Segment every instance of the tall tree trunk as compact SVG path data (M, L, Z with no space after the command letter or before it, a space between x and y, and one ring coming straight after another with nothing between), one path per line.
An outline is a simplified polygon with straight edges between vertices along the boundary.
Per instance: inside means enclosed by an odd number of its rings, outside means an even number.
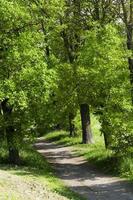
M74 137L75 135L75 126L73 121L74 119L74 117L73 113L69 113L69 125L70 137Z
M91 143L93 143L93 138L91 129L90 114L89 105L87 104L81 104L80 107L81 118L82 126L82 143L86 144Z
M133 24L129 24L128 26L127 24L127 46L128 50L129 50L133 51ZM128 59L130 74L130 79L131 87L132 101L133 103L133 58L131 57L128 58Z

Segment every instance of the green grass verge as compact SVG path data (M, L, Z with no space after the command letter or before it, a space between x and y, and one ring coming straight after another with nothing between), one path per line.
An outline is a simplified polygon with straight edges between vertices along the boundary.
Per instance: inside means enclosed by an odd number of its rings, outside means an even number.
M0 158L1 158L0 162L1 162L0 166L0 170L3 170L10 173L24 178L28 180L33 180L43 185L48 187L51 191L55 192L62 196L66 197L67 199L74 200L85 200L81 196L72 191L68 188L64 186L62 182L56 177L53 170L49 164L44 157L37 152L31 145L27 145L21 152L22 164L22 166L13 166L5 164L4 163L6 160L6 153L5 149L1 147L0 150ZM12 193L13 197L10 199L14 200L17 199L21 200L17 197L15 197L15 193ZM5 193L5 198L4 200L6 199L6 195ZM0 192L1 194L1 190Z

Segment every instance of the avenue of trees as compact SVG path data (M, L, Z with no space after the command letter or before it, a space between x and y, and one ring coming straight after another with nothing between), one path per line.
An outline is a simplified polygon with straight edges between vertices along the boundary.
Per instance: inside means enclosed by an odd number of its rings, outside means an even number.
M23 145L24 138L31 137L34 132L45 133L46 130L59 128L70 130L70 136L73 137L77 134L77 129L75 123L76 113L80 113L82 130L82 136L81 141L85 144L95 142L93 138L93 133L91 130L91 114L96 115L101 123L101 132L104 136L105 146L119 153L125 154L132 151L133 141L133 36L133 0L1 0L0 3L0 142L6 141L9 153L9 161L16 164L20 163L19 152Z

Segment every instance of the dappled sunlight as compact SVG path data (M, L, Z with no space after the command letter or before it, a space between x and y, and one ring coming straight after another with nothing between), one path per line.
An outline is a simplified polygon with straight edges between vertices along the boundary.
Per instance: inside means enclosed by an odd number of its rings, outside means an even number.
M118 199L124 200L128 199L131 200L133 199L133 195L132 193L133 189L133 185L129 183L123 179L116 178L97 171L97 170L93 165L88 163L86 159L81 156L76 155L71 147L64 147L59 145L59 146L49 142L45 142L42 144L43 143L38 143L37 142L36 147L41 154L46 157L49 163L51 163L53 168L55 169L56 173L64 183L68 186L73 190L87 197L87 199L96 200L96 199L101 200L105 199L106 200L113 200L115 199L120 200ZM39 145L43 146L43 150L42 147L40 150Z

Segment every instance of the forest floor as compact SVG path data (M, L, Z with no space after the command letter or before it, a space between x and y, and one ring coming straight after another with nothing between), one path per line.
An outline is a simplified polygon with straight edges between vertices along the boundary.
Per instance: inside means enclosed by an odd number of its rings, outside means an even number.
M85 158L81 156L77 155L73 148L69 146L58 145L53 143L49 141L40 140L36 143L36 147L39 153L46 157L48 161L52 166L55 170L58 176L65 184L67 186L74 191L78 193L84 197L88 200L133 200L133 184L132 184L127 181L126 180L115 177L110 176L98 171L93 165L89 164Z

